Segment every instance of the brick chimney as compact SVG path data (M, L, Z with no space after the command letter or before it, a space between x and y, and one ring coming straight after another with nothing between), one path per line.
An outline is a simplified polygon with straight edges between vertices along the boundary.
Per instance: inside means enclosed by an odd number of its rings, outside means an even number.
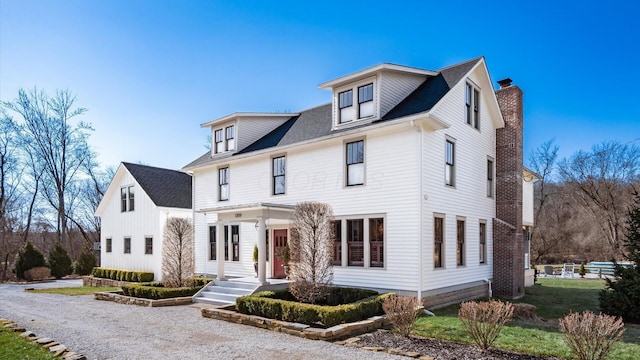
M519 87L511 84L512 80L508 78L498 81L500 89L496 91L497 100L505 122L504 128L497 129L496 134L496 217L493 222L494 238L493 265L493 288L495 296L511 299L516 299L524 296L524 247L522 226L523 170L523 94Z

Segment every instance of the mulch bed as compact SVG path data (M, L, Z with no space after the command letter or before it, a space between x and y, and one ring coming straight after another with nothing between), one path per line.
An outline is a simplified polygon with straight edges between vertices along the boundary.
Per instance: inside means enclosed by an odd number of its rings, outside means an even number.
M378 331L373 333L361 336L358 342L358 346L375 347L383 347L389 349L400 349L406 352L416 352L421 354L421 356L430 356L437 360L501 360L505 359L524 360L543 360L558 359L553 357L547 357L516 353L497 349L491 349L484 351L474 345L452 342L443 340L426 338L414 336L407 337L387 331Z

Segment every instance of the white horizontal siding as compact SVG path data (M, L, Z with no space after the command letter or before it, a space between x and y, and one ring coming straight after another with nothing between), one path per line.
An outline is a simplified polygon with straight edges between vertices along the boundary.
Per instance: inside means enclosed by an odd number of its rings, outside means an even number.
M380 77L380 117L382 117L411 93L422 83L425 81L425 76L394 72L384 72Z
M486 196L487 176L487 157L495 158L495 122L490 118L487 100L494 96L492 88L481 88L480 130L474 129L465 122L465 81L463 80L451 90L434 111L436 115L449 123L451 127L438 131L425 133L423 158L425 170L423 185L428 199L424 203L424 215L425 263L424 290L430 290L492 278L492 242L493 236L492 221L495 216L495 200ZM434 270L433 253L433 219L434 213L445 214L445 225L444 268ZM455 188L445 186L444 176L445 168L445 142L447 136L455 139ZM460 267L456 266L457 217L464 217L466 225L465 252L465 265ZM479 220L487 220L487 260L485 264L479 264ZM482 73L479 68L468 77L476 84L484 83Z
M283 155L277 152L234 161L230 165L230 200L222 202L217 202L217 168L195 171L195 210L222 206L248 204L263 202L288 204L292 205L304 201L320 201L330 203L336 216L348 216L362 214L385 214L386 219L385 260L387 266L383 269L365 269L346 267L335 267L335 283L409 290L415 289L417 282L416 265L419 258L418 239L417 147L416 130L406 124L391 128L365 132L365 150L366 186L344 187L345 153L345 139L333 139L303 146L286 152L286 195L271 196L271 155ZM205 222L209 221L210 214L196 216L196 236L198 249L206 248L208 234ZM198 254L198 269L215 272L215 264L208 264L203 254ZM240 260L245 263L232 271L240 272L253 269L250 252ZM241 239L249 239L251 252L257 235L251 223L247 228L249 235L241 234ZM236 264L228 264L224 272L230 271Z
M276 118L272 118L244 117L237 122L237 149L239 150L243 149L270 132L285 122L290 117Z

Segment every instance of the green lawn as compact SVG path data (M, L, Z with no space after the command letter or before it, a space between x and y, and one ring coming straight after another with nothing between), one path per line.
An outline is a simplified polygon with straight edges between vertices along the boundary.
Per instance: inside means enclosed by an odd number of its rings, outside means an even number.
M24 359L28 360L51 359L58 359L41 346L33 343L24 338L20 337L18 333L13 332L12 330L0 327L0 359Z
M89 295L98 292L116 291L121 289L118 287L98 287L84 286L82 287L66 287L56 288L34 289L26 289L25 291L36 293L43 293L58 294L75 296L76 295Z
M604 282L600 280L576 279L538 279L538 285L526 289L526 298L516 301L532 304L538 307L537 314L546 321L533 322L514 321L504 328L502 333L493 346L497 348L514 351L539 355L570 358L570 353L563 341L562 335L558 330L557 325L558 319L572 311L578 311L590 310L599 313L598 300L598 293L604 286ZM471 339L466 333L461 323L457 317L459 306L451 306L446 308L435 311L436 317L423 317L419 318L414 329L414 334L422 336L467 343L472 343ZM627 324L623 341L615 346L609 359L637 359L640 352L640 325L634 324Z

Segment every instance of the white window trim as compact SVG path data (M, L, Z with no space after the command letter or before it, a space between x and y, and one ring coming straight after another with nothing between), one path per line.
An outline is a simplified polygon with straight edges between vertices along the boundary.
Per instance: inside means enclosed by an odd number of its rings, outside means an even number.
M456 139L448 135L445 135L445 143L443 160L444 166L444 174L443 178L445 187L455 189L457 185L456 177L457 171L456 166L457 168L457 154L458 152L456 148L457 147L457 143ZM452 179L451 184L448 184L446 177L447 167L446 152L447 142L453 143L453 160L451 177Z
M354 138L343 141L343 153L342 157L343 175L343 188L357 188L361 187L366 186L367 172L367 141L366 137L357 137L359 138ZM347 144L356 142L363 141L363 184L348 185L348 170L347 157L348 153L347 148Z
M218 202L222 202L229 201L230 197L230 185L231 181L230 177L230 166L228 165L222 165L217 168L217 200ZM222 199L222 186L220 183L220 170L226 168L227 170L227 184L226 182L227 190L227 197L226 199Z
M334 114L333 129L346 128L363 124L363 123L372 122L379 119L380 115L380 94L378 76L373 76L335 89L333 90ZM373 87L373 104L374 112L372 116L360 118L359 109L358 88L372 83ZM352 89L352 104L351 106L354 110L354 119L343 123L341 123L339 101L339 94Z
M456 268L463 268L467 266L468 260L467 254L468 232L468 223L466 217L460 216L456 216L456 235L455 239L456 247ZM464 222L463 241L463 245L461 250L462 256L462 264L458 264L457 254L458 244L458 224L459 220Z
M465 105L465 124L478 131L482 130L481 129L481 111L482 95L481 88L470 79L467 79L465 85L464 103ZM469 123L467 120L467 116L466 101L467 94L466 92L469 85L471 89L470 99L471 103L471 110L470 114L471 118ZM475 94L474 91L478 91L478 103L476 104ZM477 106L477 118L474 118L474 110Z
M493 199L495 196L496 168L496 163L494 158L493 157L487 156L486 169L487 171L489 160L492 164L492 173L491 184L489 184L489 182L488 175L489 175L488 171L485 175L485 185L487 194L487 198Z
M288 157L286 153L279 153L281 154L276 154L270 157L270 166L271 170L270 175L270 180L271 184L270 191L270 195L277 197L285 195L288 193L288 183L287 179L288 175L287 173L288 163ZM285 163L285 170L284 174L285 184L283 193L275 194L275 186L274 165L274 159L284 157Z
M433 229L432 236L433 250L432 252L433 270L438 271L446 269L446 248L447 250L446 241L447 237L446 236L446 215L443 213L433 213L433 219L432 223ZM442 219L442 232L441 253L440 255L441 259L441 266L436 268L435 263L435 221L436 217Z
M372 214L347 215L343 216L334 216L334 221L342 221L341 230L341 246L342 250L341 265L334 265L332 266L348 269L356 269L383 270L387 269L387 257L389 240L387 236L388 232L388 225L386 213L376 213ZM347 229L346 220L363 220L363 242L364 249L363 266L348 266L348 252ZM384 266L380 267L371 267L370 265L371 255L369 227L369 219L373 218L382 218L384 226L383 237L384 240L383 261Z
M238 146L238 127L236 122L232 122L211 127L211 151L212 155L222 154L223 153L232 152L236 150ZM233 138L227 138L227 129L233 126ZM220 130L222 135L220 142L216 142L216 132ZM233 146L229 148L230 139L234 140L233 141ZM221 148L222 149L218 150L218 144L221 144Z
M483 255L484 259L484 261L480 261L481 259L479 258L479 263L482 267L483 266L488 264L488 258L487 260L488 252L488 244L489 240L488 233L488 229L487 220L485 219L480 219L479 221L478 234L479 238L478 239L478 247L479 255ZM480 248L480 224L484 224L485 229L484 234L485 242L484 253Z

